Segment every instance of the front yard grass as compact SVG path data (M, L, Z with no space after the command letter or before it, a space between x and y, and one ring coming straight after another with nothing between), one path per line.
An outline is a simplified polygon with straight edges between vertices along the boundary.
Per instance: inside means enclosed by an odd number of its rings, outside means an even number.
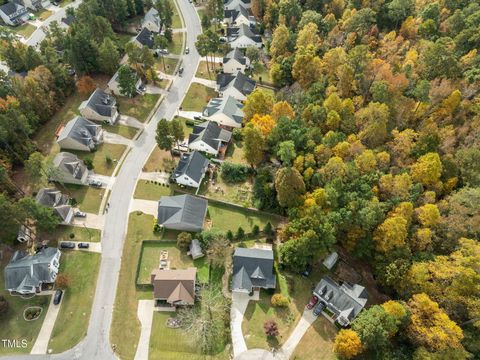
M108 132L120 135L128 139L133 139L134 135L135 136L139 129L133 127L122 125L116 124L118 125L112 125L108 124L108 125L104 124L103 126L102 124L103 129L107 131Z
M55 353L59 353L67 350L71 348L83 339L86 335L95 291L98 272L101 258L100 254L75 251L77 252L63 252L60 263L60 269L59 273L65 275L70 279L70 283L64 294L60 310L53 329L48 348Z
M45 9L42 9L41 11L34 13L39 20L43 21L45 20L53 14L53 12L49 10Z
M37 28L37 27L27 22L23 24L14 28L11 28L12 31L17 34L22 36L26 39L28 39L33 33Z
M329 322L322 315L318 318L307 331L298 344L292 357L293 359L300 360L308 360L312 359L325 360L330 360L337 359L333 350L334 339L336 335L337 331L336 327Z
M117 99L119 106L119 110L120 114L131 116L135 118L141 122L145 122L148 116L154 107L158 100L160 96L159 94L145 94L140 96L140 95L133 98L129 98L121 96L117 97Z
M262 229L269 222L275 227L278 222L277 217L269 216L264 214L256 213L247 209L237 208L211 202L208 206L208 212L212 221L212 228L224 231L230 230L235 233L235 231L241 226L246 233L250 233L254 225L258 225Z
M152 299L153 295L151 290L141 291L137 290L135 284L136 268L141 249L142 240L160 240L160 235L153 233L154 217L140 212L132 212L129 216L128 230L125 241L122 258L122 262L117 290L110 336L112 345L116 345L116 353L122 359L133 359L135 354L140 334L140 324L137 317L137 312L138 300L141 298L148 299ZM128 331L125 330L128 325Z
M172 75L174 72L176 68L178 61L178 59L166 57L159 57L156 61L156 70L164 73L168 75Z
M183 42L184 32L177 32L172 34L172 42L168 44L167 48L170 54L178 55L182 54L184 49L183 46Z
M172 27L173 29L182 28L182 22L177 8L174 0L169 0L171 7L173 11L172 22Z
M76 206L82 211L90 213L98 214L100 207L102 198L106 190L102 188L100 189L87 186L76 185L70 184L66 184L64 188L60 188L60 190L76 200L77 204Z
M217 97L217 92L213 89L198 83L192 83L183 101L182 106L182 110L187 111L196 111L201 112L211 98Z
M101 230L77 226L67 226L59 225L49 236L54 239L55 239L57 243L64 241L94 242L100 242L101 234Z
M148 180L139 180L137 183L134 195L134 198L137 199L151 200L158 201L161 196L167 196L171 194L171 190L170 187L164 186L153 182Z
M209 80L216 80L216 76L217 74L215 70L221 70L222 66L218 63L214 63L212 67L211 61L208 63L210 71L210 73L207 69L207 62L205 61L200 61L197 71L195 75L197 78L201 78Z
M70 151L77 155L80 159L84 159L88 158L92 160L93 164L93 170L96 174L108 176L111 176L115 168L118 161L127 147L125 145L119 144L102 143L96 150L97 151L91 153L78 151Z

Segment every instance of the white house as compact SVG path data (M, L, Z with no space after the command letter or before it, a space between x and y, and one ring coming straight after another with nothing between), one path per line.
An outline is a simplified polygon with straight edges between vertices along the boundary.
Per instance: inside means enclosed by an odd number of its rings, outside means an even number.
M251 7L251 0L224 0L224 9L226 10L233 9L239 6L240 5L246 9L250 9Z
M227 96L222 98L215 98L211 99L203 111L202 116L203 118L212 122L216 122L217 124L231 128L241 128L244 115L242 108L243 108L243 104L231 96Z
M226 55L223 59L223 72L228 73L235 74L239 72L245 72L245 70L249 68L250 64L250 60L245 56L244 56L242 52L239 48L235 48Z
M47 7L50 3L50 1L46 0L20 0L19 2L24 6L34 11L38 11L42 9Z
M85 119L81 116L77 116L68 122L61 130L57 139L57 142L62 149L66 149L92 152L97 146L99 144L103 142L103 130L101 126Z
M233 9L229 9L225 10L224 15L224 23L228 26L239 26L243 24L248 26L252 26L256 25L256 21L254 16L250 15L249 11L241 5L239 5Z
M85 118L89 120L100 121L104 121L113 124L117 121L119 117L119 113L117 109L115 97L98 88L91 94L88 100L83 101L79 107L80 114Z
M255 80L251 79L244 74L239 72L235 75L222 73L218 75L216 83L218 92L220 96L224 97L231 96L237 100L242 101L246 100L247 96L255 90L256 84Z
M0 6L0 16L4 22L8 25L12 26L16 26L21 24L28 20L28 12L26 8L22 5L15 2L8 2Z
M218 155L221 149L226 150L226 147L231 140L232 134L230 131L223 129L216 123L211 121L207 121L199 125L195 125L192 132L189 136L188 150L204 152L216 156Z
M182 157L179 162L173 174L173 178L178 184L187 186L197 188L199 187L204 177L209 165L209 160L197 151L190 152L192 153L182 155Z
M153 6L145 15L142 21L142 28L146 28L150 31L155 33L159 33L161 28L161 23L158 12Z
M87 185L88 176L89 172L86 166L83 161L79 159L76 155L66 152L59 152L55 157L53 161L52 172L49 180L65 183L81 185Z
M250 46L254 46L258 48L262 48L262 37L252 30L249 26L245 24L241 24L240 26L227 28L227 41L232 48L246 48Z
M109 81L108 83L108 87L112 93L119 96L123 95L120 88L118 80L118 74L119 76L118 70ZM143 83L141 78L137 76L137 80L135 85L137 93L140 94L144 94L146 89L144 84Z

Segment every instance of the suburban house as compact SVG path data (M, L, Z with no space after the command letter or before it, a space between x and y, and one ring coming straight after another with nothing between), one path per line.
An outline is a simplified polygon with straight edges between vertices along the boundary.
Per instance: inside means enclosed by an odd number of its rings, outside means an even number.
M200 258L204 256L200 243L198 239L193 239L190 244L189 247L189 254L192 258L194 260Z
M98 121L104 121L113 124L117 121L119 117L119 113L117 109L115 97L98 88L91 94L90 98L82 102L79 108L80 114L85 118L89 120Z
M190 195L184 194L185 195L167 196L162 196L159 201L158 210L157 223L167 229L192 232L200 232L203 228L204 221L206 216L208 202L204 199Z
M161 23L157 9L156 10L153 6L145 15L142 21L142 28L145 28L154 33L159 33L161 28Z
M224 15L224 23L228 26L238 26L244 24L248 26L254 26L256 23L254 16L250 15L249 11L241 5L239 5L234 8L225 10Z
M142 28L142 29L133 40L133 41L138 47L142 48L145 46L150 49L152 50L154 47L154 40L153 42L154 33L147 28Z
M0 6L0 16L5 23L6 24L12 26L16 26L21 24L28 19L28 12L26 8L22 5L12 1L13 2L8 2Z
M57 216L61 219L61 224L70 224L74 217L74 213L73 209L69 204L69 197L58 190L54 188L43 188L39 190L36 196L36 201L37 203L46 207L52 208Z
M33 255L30 255L23 251L16 251L10 261L4 269L5 287L11 294L34 294L40 292L43 284L47 284L54 283L59 270L59 261L61 254L59 249L52 247L43 248Z
M203 111L202 115L204 119L217 123L222 126L233 128L241 128L244 115L242 108L243 108L243 104L231 96L226 96L222 98L215 98L211 99Z
M153 296L156 302L156 305L160 305L164 302L171 306L194 305L195 299L196 268L187 268L189 269L173 270L154 269L151 274L151 283L153 286Z
M250 46L254 46L261 49L263 45L261 36L252 30L249 25L241 24L236 27L231 27L227 28L227 41L232 48L246 48Z
M239 6L240 5L245 8L248 9L252 8L251 7L251 0L224 0L224 9L226 10L233 9Z
M43 0L19 0L21 1L17 1L27 8L32 10L34 11L38 11L46 7L50 4L50 1Z
M86 185L89 171L83 161L79 159L76 155L66 152L59 152L55 157L53 161L53 165L52 169L51 180L60 182L65 183L82 185Z
M224 97L231 96L237 100L242 101L246 100L247 96L255 90L256 84L255 80L251 79L243 73L240 72L235 75L231 74L223 73L217 75L216 85L220 96Z
M273 271L274 263L274 255L272 249L252 248L236 248L233 257L233 266L232 291L251 293L255 290L264 289L274 289L276 286L276 278Z
M119 85L118 78L119 72L118 74L118 70L109 81L108 83L108 87L113 94L118 95L118 96L123 95L121 89ZM136 90L138 94L144 94L145 92L145 86L142 81L142 79L138 76L137 75L137 80L135 86Z
M324 276L316 286L313 292L313 295L317 296L320 303L333 313L332 319L342 326L348 326L366 305L368 298L368 294L366 290L363 286L356 284L351 285L345 282L340 285L330 278Z
M233 133L220 127L217 123L211 121L207 121L198 125L194 125L192 133L189 135L188 148L193 151L194 150L204 152L216 156L220 153L224 154L233 134Z
M99 144L103 142L103 130L101 126L90 121L80 116L77 116L68 122L61 130L58 136L57 141L58 145L63 149L86 151L92 152L97 146Z
M250 67L250 61L243 53L239 48L235 48L226 55L223 59L223 71L226 73L230 73L235 74L239 72L246 72L244 71Z
M209 160L198 151L194 151L187 154L183 154L172 176L176 183L187 186L192 187L198 188L200 185L204 177L209 165Z

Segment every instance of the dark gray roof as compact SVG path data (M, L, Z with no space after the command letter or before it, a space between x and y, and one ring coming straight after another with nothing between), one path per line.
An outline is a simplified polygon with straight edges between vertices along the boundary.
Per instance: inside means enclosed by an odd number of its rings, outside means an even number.
M174 173L174 177L179 177L183 175L186 175L198 183L202 179L208 167L209 163L208 159L201 154L201 153L197 151L193 151L192 153L182 155L182 157L179 162L176 168Z
M4 13L11 19L16 18L14 17L20 16L26 13L28 11L25 7L20 4L13 2L8 2L0 6L0 10Z
M244 4L248 4L247 5L251 3L251 0L224 0L224 5L227 6L235 2L235 1L239 1Z
M242 124L244 114L242 110L243 104L231 96L220 98L212 98L207 105L203 112L203 116L209 117L213 115L219 111L239 124Z
M347 283L340 285L330 278L324 276L315 288L314 293L327 307L331 311L337 315L337 321L342 325L348 325L350 321L352 321L364 307L368 299L368 294L366 290L363 286L357 284L351 285Z
M240 4L239 4L232 9L226 10L225 11L225 18L231 18L233 22L234 21L241 15L242 15L247 18L249 18L250 15L247 9L246 9Z
M153 49L154 45L153 37L154 35L151 31L146 28L142 28L142 29L135 39L143 46L147 46L149 49Z
M90 121L80 116L76 116L76 117L69 121L62 130L58 137L57 142L61 141L68 138L72 139L88 147L94 147L98 141L97 138L102 128L101 126Z
M246 96L250 94L255 88L256 84L255 80L251 79L243 73L240 72L235 75L224 73L219 74L217 77L217 84L219 87L219 91L223 91L232 86L244 95Z
M223 58L223 62L224 64L228 62L229 60L234 59L236 60L243 65L247 64L246 63L246 59L247 59L239 48L235 48L235 49L231 51Z
M204 199L186 194L185 195L169 196L162 196L160 199L158 209L158 224L165 226L165 228L197 232L202 230L204 221L206 215L208 202Z
M70 174L77 179L82 179L84 173L89 171L88 170L83 161L79 159L76 155L66 152L59 152L55 157L53 161L54 167L61 171L65 172Z
M68 26L69 26L75 21L75 17L72 15L68 15L67 13L66 17L62 18L62 20L61 21Z
M37 287L42 283L51 281L51 272L49 265L52 260L60 251L56 248L51 247L47 248L43 248L34 255L29 255L25 252L21 251L16 251L9 263L5 268L4 272L5 282L5 288L19 291L26 286L28 287L32 286Z
M238 37L245 36L251 39L255 42L259 43L263 42L261 36L257 34L255 30L254 30L249 26L245 24L240 24L239 26L235 27L231 27L227 28L227 37L232 38Z
M252 291L252 287L272 288L276 288L276 278L273 271L274 261L273 251L270 249L246 248L236 248L233 258L233 266L232 289Z
M194 126L193 131L189 136L189 145L198 141L202 141L217 150L224 143L230 142L232 134L231 132L221 128L217 123L210 121L205 122Z
M37 193L36 200L37 203L50 208L53 208L55 212L60 218L63 222L67 220L71 210L71 206L69 204L68 206L69 198L67 195L63 194L58 190L54 188L43 188Z
M86 100L86 105L96 112L102 116L108 116L108 117L112 116L115 111L116 99L115 97L98 88L91 94L91 95L87 101Z

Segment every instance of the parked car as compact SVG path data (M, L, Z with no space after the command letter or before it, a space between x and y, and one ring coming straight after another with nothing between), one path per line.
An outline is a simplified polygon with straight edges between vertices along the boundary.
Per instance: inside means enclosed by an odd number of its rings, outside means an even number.
M97 187L98 188L102 187L102 182L98 180L89 180L88 184L93 187Z
M314 309L313 312L314 316L317 316L318 317L321 313L323 311L324 305L321 301Z
M307 307L308 310L311 310L315 305L316 303L317 305L318 300L319 300L317 296L313 295L306 307Z
M202 117L200 116L194 116L194 120L196 120L201 121L202 119Z
M78 210L74 212L74 216L77 217L85 218L87 216L86 213Z
M52 5L57 6L59 6L59 3L56 1L52 1L52 3L51 1Z
M75 249L76 245L74 242L63 242L60 244L60 248L65 249Z
M78 248L81 249L88 249L90 244L88 243L78 243Z
M186 46L185 50L185 54L189 54L190 51L188 46L187 48Z
M311 264L307 264L306 268L305 269L302 273L302 276L305 278L307 278L310 274L311 273L313 268Z
M31 20L36 20L36 16L32 13L29 13L28 15L28 19Z
M178 71L178 74L181 76L183 74L184 70L183 66L182 68L181 66Z
M59 289L57 289L54 296L53 303L54 305L58 305L60 302L63 295L63 291Z

